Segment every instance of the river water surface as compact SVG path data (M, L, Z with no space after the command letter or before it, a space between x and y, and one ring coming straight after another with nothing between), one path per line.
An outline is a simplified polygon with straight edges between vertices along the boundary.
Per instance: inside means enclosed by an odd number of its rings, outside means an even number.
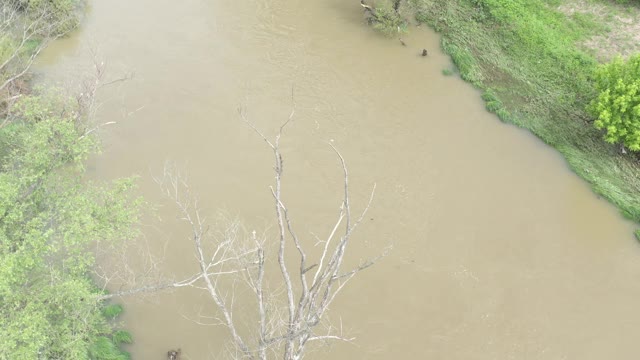
M93 0L83 27L71 37L57 42L43 55L38 69L48 77L62 82L77 79L79 71L90 71L93 48L105 61L111 78L134 72L134 78L104 90L98 119L118 122L102 131L105 153L90 163L91 176L106 180L138 173L141 193L152 203L160 204L156 217L145 218L143 242L155 253L166 254L161 271L179 276L191 273L195 266L188 230L175 221L176 210L168 205L150 174L159 173L168 158L183 165L206 213L214 217L218 208L241 218L247 227L262 230L273 225L273 206L269 187L274 179L269 148L238 117L237 107L242 106L250 120L271 137L295 104L296 114L281 140L285 161L285 195L301 234L325 233L338 209L341 189L340 166L326 142L331 141L345 155L351 174L354 207L361 209L374 182L378 191L370 212L355 238L349 261L353 262L394 245L390 255L350 283L332 308L332 319L356 340L319 348L308 357L322 359L637 359L640 287L640 252L632 234L633 226L621 218L613 207L593 195L586 184L571 173L557 153L523 130L501 123L485 110L478 92L460 79L441 75L451 62L439 50L439 36L425 28L413 28L402 47L397 40L382 38L365 25L358 0L109 0ZM225 328L197 324L200 315L211 313L212 302L200 291L188 289L125 301L124 325L133 333L136 343L129 348L134 359L164 359L167 349L181 347L185 359L217 358L227 337ZM418 56L423 47L429 50L429 57Z

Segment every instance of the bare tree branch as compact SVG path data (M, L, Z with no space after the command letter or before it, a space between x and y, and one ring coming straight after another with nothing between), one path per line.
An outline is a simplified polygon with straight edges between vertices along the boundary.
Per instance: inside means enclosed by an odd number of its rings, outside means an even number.
M164 193L177 206L180 219L188 224L191 229L189 239L193 245L198 271L189 278L176 282L166 282L123 291L104 296L101 300L159 290L189 286L206 291L218 314L215 318L203 319L201 315L196 322L206 325L224 325L229 331L233 347L228 349L229 355L236 358L264 360L275 357L293 360L303 359L311 343L335 341L353 342L354 338L343 335L342 324L335 328L327 317L330 307L337 296L352 278L378 261L386 252L377 257L364 261L352 268L346 268L344 260L354 231L361 222L371 206L376 188L374 184L365 208L357 218L352 217L347 166L342 154L333 145L329 145L334 151L342 169L342 198L335 221L329 225L328 233L323 240L313 235L308 239L301 238L296 231L293 217L283 198L283 156L280 149L280 141L287 126L293 121L295 106L288 118L279 129L273 140L269 139L254 125L248 121L243 111L239 111L241 117L248 125L271 149L274 162L275 184L270 188L275 207L276 234L272 245L268 243L268 236L247 231L236 221L224 227L210 226L201 211L197 197L189 185L186 175L173 164L166 163L162 176L154 178ZM236 299L247 289L252 293L256 311L256 321L243 322L236 310ZM307 251L310 244L322 245L318 254ZM287 246L294 246L296 259L292 261L291 254L284 254Z
M52 21L50 6L39 6L28 14L22 14L18 2L14 1L5 1L0 4L0 30L0 43L7 44L13 44L13 50L0 62L0 91L5 90L8 86L28 73L36 58L41 52L52 41L67 34L73 28L63 29L62 25L70 20L67 18L62 18Z
M304 355L306 346L309 341L342 339L348 341L353 340L342 336L330 333L321 335L315 334L313 328L319 325L334 299L353 276L374 264L383 255L367 261L352 269L343 272L342 267L344 257L353 232L361 222L371 206L375 192L374 185L367 205L358 218L353 222L349 194L349 179L346 163L342 155L333 145L329 145L339 159L343 172L343 200L336 221L333 225L326 240L319 242L324 245L318 260L310 264L302 241L296 233L290 213L283 201L282 191L283 159L280 149L280 142L284 129L292 120L295 113L295 107L289 117L280 128L273 141L269 140L256 126L247 120L245 113L241 109L239 112L242 119L250 128L260 136L271 149L274 157L275 185L270 189L276 205L276 219L278 226L278 263L283 281L287 300L286 305L287 320L285 324L286 328L275 332L273 337L261 340L261 347L284 343L284 359L301 359ZM297 294L292 282L291 272L284 258L284 249L288 241L291 241L297 250L299 257L297 276L299 280ZM344 226L342 233L338 235L340 226Z

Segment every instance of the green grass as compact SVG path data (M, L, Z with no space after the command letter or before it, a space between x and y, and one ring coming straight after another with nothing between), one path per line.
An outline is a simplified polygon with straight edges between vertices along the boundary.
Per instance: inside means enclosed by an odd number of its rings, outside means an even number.
M627 218L640 222L640 163L634 154L621 155L618 147L605 143L600 132L593 128L592 120L584 109L595 93L590 75L598 63L592 53L580 46L589 37L610 31L606 24L587 14L567 15L556 10L563 0L408 0L415 11L417 20L430 26L442 34L442 48L450 55L462 78L482 90L487 110L496 114L502 120L528 129L564 155L571 169L590 183L594 191L615 204Z
M405 20L394 8L391 0L379 0L374 3L375 10L369 19L369 20L374 29L375 29L386 36L390 37L407 31L407 24Z
M445 76L451 76L455 73L454 72L453 70L449 68L446 68L442 70L442 74Z

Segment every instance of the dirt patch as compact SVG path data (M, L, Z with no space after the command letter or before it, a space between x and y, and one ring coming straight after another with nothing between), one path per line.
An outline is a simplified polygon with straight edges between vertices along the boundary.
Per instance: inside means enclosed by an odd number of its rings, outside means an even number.
M595 19L609 29L602 34L593 36L580 44L593 52L600 61L607 61L617 55L620 55L626 58L635 53L640 53L640 8L636 6L580 0L568 0L558 7L558 10L568 15L581 14L589 14L594 15Z

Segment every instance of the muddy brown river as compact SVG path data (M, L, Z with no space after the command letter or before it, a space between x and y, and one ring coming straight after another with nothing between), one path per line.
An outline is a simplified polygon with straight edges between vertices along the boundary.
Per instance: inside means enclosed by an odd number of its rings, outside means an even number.
M327 142L339 147L351 171L354 208L361 209L374 182L378 192L365 222L354 237L349 260L354 262L394 245L390 255L350 283L331 309L333 318L354 341L315 348L308 359L637 359L640 322L640 250L632 234L633 224L623 220L612 206L595 196L584 182L570 172L562 158L538 139L486 112L478 91L454 76L441 75L451 62L439 49L439 37L426 28L415 28L404 37L407 47L378 35L365 25L358 0L184 0L95 0L81 29L70 38L58 41L42 56L38 70L54 81L70 81L91 70L92 49L106 62L110 79L134 72L132 80L109 86L102 94L98 120L118 122L103 129L104 153L89 163L90 175L103 180L139 174L140 193L157 206L156 215L144 218L143 237L137 241L165 259L160 270L178 277L191 273L195 265L188 229L176 222L176 211L164 198L150 175L160 173L167 158L183 165L206 213L214 218L219 209L239 218L250 229L262 230L274 226L273 201L268 187L274 182L270 149L238 118L237 107L243 106L249 119L271 136L286 118L295 102L296 115L281 140L285 161L285 195L301 234L325 233L338 210L341 188L340 167ZM125 300L124 326L134 334L135 343L128 348L134 359L164 359L169 348L182 348L184 359L218 358L228 337L226 328L197 324L212 312L212 302L199 290L190 289ZM429 50L429 57L418 56L423 47Z

